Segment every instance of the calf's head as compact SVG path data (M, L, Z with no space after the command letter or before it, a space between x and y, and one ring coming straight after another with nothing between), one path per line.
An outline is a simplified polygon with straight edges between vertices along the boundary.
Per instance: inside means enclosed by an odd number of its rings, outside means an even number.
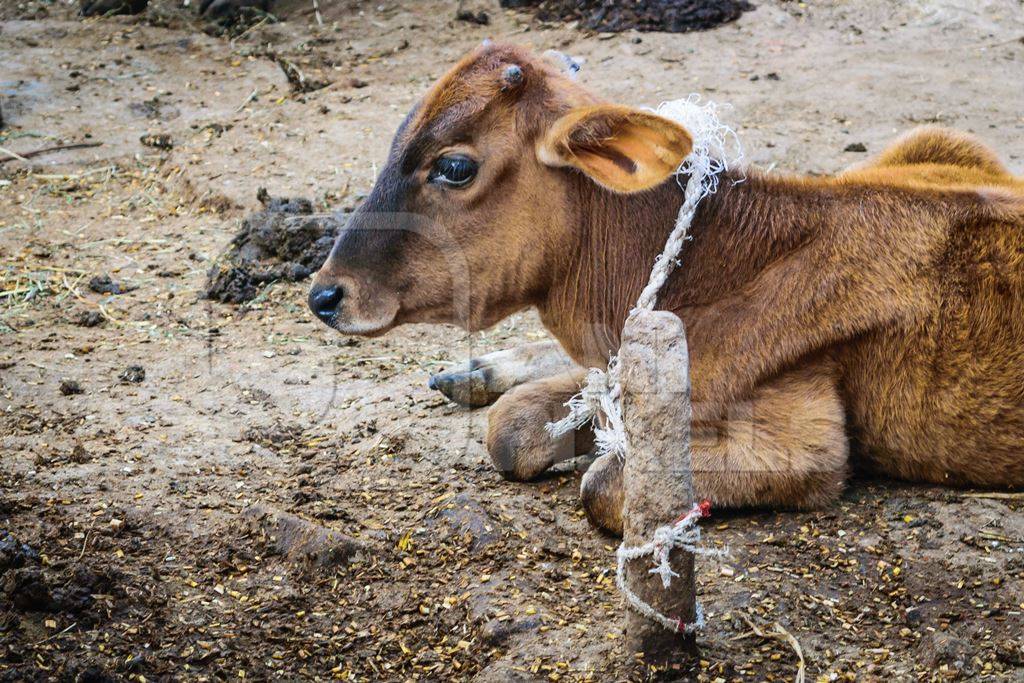
M582 206L580 192L642 192L667 180L691 149L691 137L682 127L646 111L602 103L567 76L558 62L513 46L484 43L437 82L407 116L394 138L387 161L366 201L355 211L314 280L308 302L315 315L344 334L379 334L406 322L450 322L472 330L486 328L515 311L540 302L555 277L562 277L567 253L579 245Z

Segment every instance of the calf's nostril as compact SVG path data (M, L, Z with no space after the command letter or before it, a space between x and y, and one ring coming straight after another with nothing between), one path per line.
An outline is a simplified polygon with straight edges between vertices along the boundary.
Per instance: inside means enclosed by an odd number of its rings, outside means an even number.
M343 288L336 286L330 287L314 287L309 294L308 301L309 306L312 311L317 317L326 322L330 322L335 315L344 295Z

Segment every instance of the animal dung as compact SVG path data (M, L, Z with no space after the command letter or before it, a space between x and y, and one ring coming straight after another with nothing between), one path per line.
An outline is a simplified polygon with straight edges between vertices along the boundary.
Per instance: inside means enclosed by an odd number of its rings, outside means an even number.
M277 281L297 282L308 278L325 260L344 221L333 214L314 214L312 203L304 198L273 198L262 187L256 195L265 208L247 217L232 240L226 253L219 258L208 274L205 292L206 298L226 303L241 304L255 299L263 287Z

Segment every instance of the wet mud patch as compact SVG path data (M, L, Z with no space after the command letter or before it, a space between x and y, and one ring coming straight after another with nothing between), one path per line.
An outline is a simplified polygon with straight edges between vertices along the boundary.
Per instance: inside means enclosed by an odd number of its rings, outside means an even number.
M241 228L232 240L227 252L209 272L205 293L206 298L226 303L243 304L257 297L262 287L277 281L297 282L305 279L315 272L326 259L344 220L335 214L315 214L310 200L299 198L273 198L262 188L256 195L265 208L244 219Z
M273 508L257 505L247 508L243 515L250 535L263 547L263 554L277 556L307 569L328 568L346 564L364 551L364 545L359 541L338 531Z
M743 0L641 0L627 2L623 0L501 0L502 7L531 9L541 21L579 21L581 27L599 32L618 32L630 30L671 32L676 33L707 30L738 19L744 12L754 9L753 5Z
M456 543L461 540L472 552L480 551L500 540L499 525L475 499L466 493L460 493L444 506L435 519L431 520L430 526Z

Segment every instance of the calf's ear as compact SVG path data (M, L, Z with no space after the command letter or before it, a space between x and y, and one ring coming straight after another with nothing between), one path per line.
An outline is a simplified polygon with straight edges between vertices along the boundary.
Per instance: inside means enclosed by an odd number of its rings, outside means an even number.
M598 105L573 109L555 122L538 143L537 154L541 162L550 166L577 168L601 185L615 192L626 193L642 191L659 185L675 171L692 148L692 136L678 124L649 112L618 105Z

